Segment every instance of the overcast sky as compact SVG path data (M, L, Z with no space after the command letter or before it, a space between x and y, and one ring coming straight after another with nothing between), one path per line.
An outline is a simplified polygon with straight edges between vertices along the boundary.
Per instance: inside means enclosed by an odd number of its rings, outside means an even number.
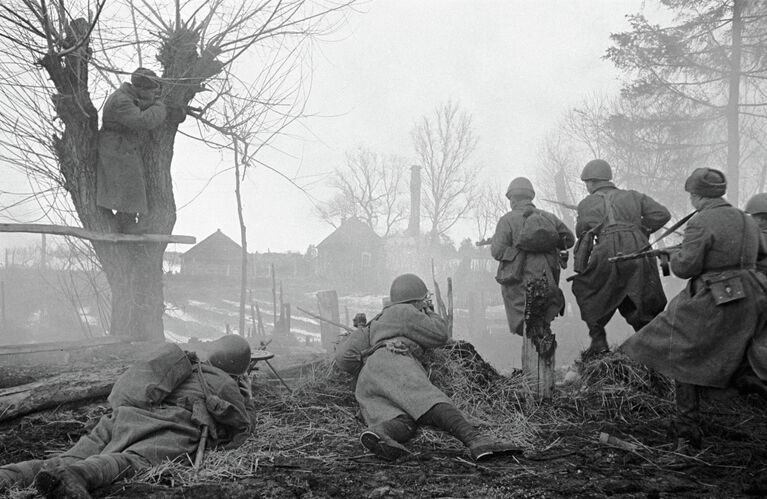
M360 6L343 28L313 48L313 76L308 112L318 117L306 119L277 144L280 152L271 152L263 159L289 176L310 187L309 194L317 199L326 199L330 192L321 183L334 168L343 165L345 152L359 144L383 154L396 154L412 160L414 156L409 133L416 120L450 98L471 114L479 143L471 163L483 169L483 178L492 178L504 186L514 176L534 174L538 147L546 132L554 128L565 112L591 93L617 93L620 77L610 62L602 59L609 42L609 33L627 30L626 15L643 9L643 0L461 0L373 0ZM174 233L196 236L199 241L218 228L237 241L239 233L231 172L210 177L230 166L230 158L178 141L172 168L179 211ZM255 251L303 250L327 236L333 229L313 216L311 199L274 173L262 168L253 171L244 187L249 249ZM476 235L469 224L450 234L456 241ZM171 245L168 250L185 251L188 247Z

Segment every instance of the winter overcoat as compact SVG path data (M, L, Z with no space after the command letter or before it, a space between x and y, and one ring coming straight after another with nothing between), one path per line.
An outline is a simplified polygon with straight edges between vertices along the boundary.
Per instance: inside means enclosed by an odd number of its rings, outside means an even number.
M720 198L706 199L698 214L688 222L680 251L672 254L670 262L672 271L678 276L689 279L686 287L671 302L668 308L623 344L620 348L633 359L683 383L721 388L726 387L745 357L760 378L767 381L767 294L767 278L755 270L755 262L767 254L756 221ZM739 278L746 297L717 306L712 289L716 282L722 278Z
M176 344L163 345L153 358L136 364L118 378L108 398L113 412L102 417L94 428L66 452L45 460L29 460L0 467L0 487L4 478L21 487L29 486L42 467L79 464L79 470L92 488L107 485L121 472L116 463L125 461L134 472L171 460L193 456L199 444L202 424L208 425L210 446L221 444L232 446L240 445L249 434L250 420L246 407L252 407L249 387L238 384L226 372L206 364L192 365L185 353Z
M359 370L355 393L364 420L370 427L405 414L417 420L437 403L452 403L449 398L431 383L425 370L418 358L425 350L444 345L448 339L447 324L436 313L419 311L412 304L395 304L385 308L381 314L372 320L368 328L360 328L351 335L336 353L336 362L342 369L353 373ZM410 354L394 353L381 344L388 340L400 340L410 348ZM365 351L379 346L364 360Z
M143 132L154 129L166 119L166 106L160 101L149 102L140 100L131 84L123 83L121 87L108 97L104 107L101 130L99 136L99 157L97 173L97 204L105 208L127 213L147 213L148 209L147 203L145 173L141 145Z
M603 186L582 200L577 207L576 235L580 237L591 228L603 224L585 270L574 277L572 288L583 319L588 325L597 324L599 320L612 314L627 297L634 305L630 312L623 312L628 323L637 328L643 326L664 309L667 302L661 283L655 258L645 258L625 261L617 264L611 263L607 260L619 253L628 254L639 250L648 244L648 236L663 226L671 218L668 210L650 197L637 191L617 189L611 182L604 182Z
M156 465L167 459L175 459L195 452L200 439L201 424L207 424L211 435L210 445L242 442L250 429L250 420L245 406L249 402L230 375L215 367L201 363L202 374L198 370L198 366L189 364L187 377L156 403L139 402L140 397L118 391L123 390L135 391L131 379L137 378L139 372L146 371L144 363L139 363L123 374L116 384L109 398L114 412L103 417L92 431L61 456L83 458L98 454L121 453L139 456L144 464ZM165 365L166 370L154 369L159 373L158 380L166 379L185 367L177 360L183 353L176 344L164 345L156 357L166 359L175 358L174 365ZM207 384L203 389L201 378Z
M560 273L558 249L564 250L574 246L574 234L553 214L536 208L530 200L519 203L515 203L511 211L507 213L499 220L491 243L491 254L502 266L505 262L511 262L511 272L514 277L512 283L500 285L510 333L523 335L526 300L526 283L533 278L545 278L548 284L548 305L544 320L550 323L564 308L565 303L563 293L558 286ZM523 251L516 246L517 238L523 226L525 212L534 208L551 221L560 237L560 246L547 253L536 253Z

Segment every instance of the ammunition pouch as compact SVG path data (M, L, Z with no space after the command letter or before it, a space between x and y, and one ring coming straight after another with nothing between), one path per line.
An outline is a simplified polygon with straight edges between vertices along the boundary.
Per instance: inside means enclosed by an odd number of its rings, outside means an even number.
M573 250L573 270L577 273L583 273L586 269L594 246L597 233L596 228L592 228L584 233L579 237Z
M740 271L729 272L714 274L703 276L703 280L707 287L710 291L716 305L719 306L743 299L747 296L744 287Z

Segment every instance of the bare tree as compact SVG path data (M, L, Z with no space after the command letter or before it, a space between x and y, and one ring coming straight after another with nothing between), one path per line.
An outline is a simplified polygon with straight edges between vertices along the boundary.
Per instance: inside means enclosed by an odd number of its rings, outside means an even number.
M336 227L346 218L357 217L363 220L380 236L387 237L406 217L406 205L402 197L406 162L403 158L396 156L382 156L375 152L361 146L346 153L346 164L344 168L335 170L330 182L335 191L334 198L317 206L317 212L320 218Z
M496 225L498 221L509 209L509 205L504 193L505 191L503 187L494 183L486 182L477 191L473 205L472 212L472 217L475 222L477 230L477 236L480 241L492 236Z
M67 190L77 217L86 229L113 233L117 227L113 214L95 205L98 132L98 112L92 101L92 92L103 97L124 68L145 64L144 53L156 47L163 83L161 100L167 105L185 108L196 98L199 116L220 114L222 92L241 81L231 77L246 64L272 64L275 51L301 57L302 49L313 36L333 28L334 13L343 13L351 2L314 4L304 0L249 2L183 2L179 0L161 6L142 0L140 8L133 8L133 2L87 2L66 4L63 0L47 2L21 0L4 3L0 9L4 29L0 37L0 66L6 76L0 84L0 162ZM149 243L120 244L92 242L111 289L111 334L146 339L163 338L162 257L166 244ZM142 137L147 190L149 229L151 233L170 234L177 218L170 169L179 124L169 121ZM281 67L286 73L294 68L287 62ZM302 72L294 76L299 83L306 77Z
M437 106L432 116L423 116L411 131L416 156L422 167L425 191L422 199L426 215L431 223L430 236L434 243L461 219L466 216L471 208L479 168L468 163L476 147L478 139L474 135L471 116L460 110L458 103L449 102Z

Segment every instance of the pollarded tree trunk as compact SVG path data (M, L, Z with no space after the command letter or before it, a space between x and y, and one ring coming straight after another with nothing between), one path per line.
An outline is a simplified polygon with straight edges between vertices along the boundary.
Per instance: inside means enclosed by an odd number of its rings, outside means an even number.
M98 114L88 91L89 47L88 41L69 54L61 56L51 51L40 62L56 86L57 93L52 96L56 111L64 126L61 135L52 138L61 171L79 218L86 229L104 232L116 232L117 224L112 212L96 206L96 169L98 161ZM109 282L112 295L111 335L147 340L160 340L164 338L162 318L164 307L162 280L162 261L166 243L117 243L93 242L94 249ZM148 233L170 234L176 221L175 206L170 169L178 123L167 122L156 129L145 133L142 139L148 206ZM200 58L196 51L199 34L181 26L165 40L159 59L164 68L163 77L168 81L184 81L184 85L164 84L162 98L165 104L184 108L199 90L201 81L219 72L221 67L210 53ZM71 25L72 39L81 40L89 30L87 22L76 20ZM66 46L57 49L66 50Z

